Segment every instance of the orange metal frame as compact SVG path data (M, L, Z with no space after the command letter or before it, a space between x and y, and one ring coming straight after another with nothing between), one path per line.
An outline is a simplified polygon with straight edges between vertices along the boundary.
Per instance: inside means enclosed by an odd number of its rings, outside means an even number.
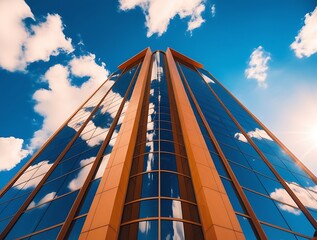
M167 49L166 56L177 108L187 153L190 170L200 216L204 233L206 239L245 239L231 204L226 193L216 169L213 163L199 127L192 110L183 85L180 78L174 59L174 57L181 58L185 62L188 58L178 53L175 57L171 49Z

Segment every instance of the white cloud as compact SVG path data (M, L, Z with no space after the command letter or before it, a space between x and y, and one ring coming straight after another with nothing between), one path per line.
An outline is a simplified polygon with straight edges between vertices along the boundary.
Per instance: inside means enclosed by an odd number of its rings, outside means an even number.
M147 235L147 234L151 228L151 222L149 221L142 221L140 222L139 223L139 230L146 235Z
M206 75L202 73L201 74L203 78L207 83L211 83L215 84L215 81L210 78Z
M22 57L22 47L28 36L28 33L23 22L24 19L29 18L34 18L30 8L23 0L1 0L0 3L0 67L1 67L10 71L13 71L17 69L21 70L25 68L25 63Z
M271 193L270 192L270 197L281 202L289 204L289 205L282 204L278 204L279 208L285 211L292 213L296 215L299 215L301 212L297 207L296 203L295 203L291 197L287 192L285 189L279 188L281 189L275 189L275 191ZM289 206L290 205L292 206Z
M146 19L146 27L148 28L147 37L157 34L160 36L167 31L168 26L171 19L178 15L182 19L186 17L190 17L187 30L190 31L198 27L205 21L200 14L205 10L204 0L173 0L175 1L166 0L119 0L120 5L120 9L125 11L133 9L137 7L141 7L145 15Z
M53 164L49 164L49 161L45 160L46 161L42 161L34 165L29 167L23 175L21 175L19 179L15 182L14 187L18 189L22 189L35 188L42 179L47 171L48 171ZM21 183L25 182L28 181L26 184L21 184Z
M298 216L301 212L298 208L296 204L291 197L287 192L285 189L279 188L281 189L275 189L275 191L271 193L270 194L271 197L276 200L289 204L290 205L279 204L279 207L283 210L292 213ZM288 185L295 194L299 199L305 206L313 209L317 209L317 200L309 194L307 190L299 186L295 183L287 183ZM317 186L309 188L312 190L316 190Z
M13 137L0 137L0 153L1 151L0 160L0 171L6 170L10 170L16 166L23 159L30 153L28 150L23 149L23 144L24 140L22 139L17 138Z
M211 9L212 18L213 17L215 17L216 13L216 8L215 4L212 4Z
M32 208L39 205L43 203L45 203L53 199L54 199L54 198L56 194L56 192L52 192L50 193L49 193L46 195L37 203L33 201L31 202L27 208L28 209Z
M18 185L29 180L30 178L34 178L39 176L47 172L52 165L53 164L49 164L49 161L42 161L38 163L27 168L23 174L18 178L14 184L14 186Z
M33 25L31 29L33 33L27 40L25 46L25 60L28 62L33 62L41 60L48 61L51 55L56 56L62 51L68 53L73 51L73 49L70 38L66 38L63 32L64 27L60 16L56 14L52 15L48 14L46 21L37 25Z
M153 170L154 158L154 154L152 153L150 153L149 152L147 161L146 166L146 172L149 172Z
M87 177L92 166L92 162L95 160L95 156L80 161L80 166L83 167L79 172L77 177L70 181L68 185L68 188L72 191L74 191L82 187Z
M187 30L192 32L192 30L193 30L200 27L205 21L202 17L201 15L202 13L205 9L205 5L201 4L194 10L194 11L191 17L189 22L188 23L188 28Z
M184 232L184 227L183 222L177 221L173 221L173 232L174 230L173 238L171 239L176 240L180 240L185 239Z
M293 49L295 53L298 58L307 57L308 57L317 52L317 7L316 7L313 12L305 14L305 18L304 25L300 30L298 34L295 38L295 41L290 45L291 49Z
M66 53L73 51L70 38L66 38L63 32L63 24L59 15L48 15L43 23L38 23L34 22L29 29L24 23L25 18L32 18L35 22L35 19L28 5L23 0L2 0L0 4L0 67L1 67L9 71L24 70L28 63L41 60L48 61L51 55L57 56L61 51L68 52Z
M251 138L263 139L263 138L268 140L273 141L271 137L265 131L261 129L255 128L255 130L247 132L247 135ZM248 141L245 136L241 133L236 133L235 132L234 137L239 140L247 143Z
M95 62L95 56L92 54L76 58L75 58L69 62L69 67L58 64L50 68L44 75L44 79L48 84L48 89L41 89L36 91L32 97L36 100L35 111L44 117L42 128L35 133L31 141L30 149L32 150L40 147L47 138L72 114L101 84L108 77L108 72L105 68L104 64L101 66ZM88 76L89 80L83 83L80 87L72 85L71 81L70 74L81 77Z
M85 131L88 132L88 131L93 129L93 135L89 134L82 134L81 138L86 141L88 145L92 147L100 144L104 141L106 136L107 136L109 129L108 127L103 128L95 125L92 119L87 124ZM122 102L123 98L119 93L114 93L111 89L107 96L103 102L100 106L100 113L103 114L109 113L110 117L115 118L118 111L121 105L117 103L120 99ZM109 145L111 145L115 143L118 132L115 130L112 135L112 139L109 143ZM112 99L112 103L109 104L109 101L107 101L109 95ZM126 101L127 104L130 101ZM121 120L122 122L122 118L120 118Z
M313 209L317 210L317 200L305 189L299 186L295 183L288 183L289 186L295 194L301 201L305 206ZM309 189L315 191L317 190L317 186L316 185L313 187L309 187ZM315 194L314 194L315 198L317 195Z
M261 87L265 88L267 87L267 83L266 82L268 66L267 67L268 62L271 58L270 59L270 54L265 51L264 50L262 46L257 47L252 53L250 57L250 60L248 64L248 68L245 71L245 76L249 79L254 79L258 82L258 86Z
M297 208L295 208L285 204L278 203L278 207L282 210L292 213L295 215L300 215L301 213L301 211Z
M234 137L240 141L247 143L248 143L248 141L245 136L241 133L236 133L235 132Z
M172 203L172 210L173 216L169 216L171 217L178 218L182 219L183 218L182 211L182 206L181 201L173 200Z
M267 132L261 129L255 128L255 130L251 131L250 131L247 133L249 137L254 138L261 139L263 138L268 140L273 141L271 137L266 133Z
M95 60L96 56L93 54L89 53L87 55L72 59L69 64L70 65L72 74L73 74L79 77L83 77L88 76L98 81L103 80L105 80L105 77L107 77L109 73L105 68L106 64L102 62L101 65L96 64Z
M102 160L99 167L97 172L94 178L95 179L102 177L105 170L107 166L110 156L110 154L106 155L105 155Z
M93 136L91 139L91 134L85 134L80 137L84 140L85 140L90 147L96 146L102 143L107 135L109 128L103 128L94 126L96 125L91 121L86 125L90 124L90 127L95 129L93 132Z

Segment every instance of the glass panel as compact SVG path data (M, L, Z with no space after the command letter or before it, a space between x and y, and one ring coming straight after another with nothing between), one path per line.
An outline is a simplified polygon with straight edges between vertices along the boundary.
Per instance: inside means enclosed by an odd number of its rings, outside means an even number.
M223 178L221 178L223 184L225 188L226 192L233 207L235 211L243 213L245 213L245 211L238 197L238 195L235 190L231 182L230 181Z
M69 192L77 190L81 188L84 183L89 172L92 166L92 163L91 163L87 165L84 164L91 162L93 160L95 160L94 156L92 159L88 159L84 160L81 161L81 165L86 165L82 168L68 175L67 176L63 184L59 189L57 193L58 196L60 196Z
M215 164L215 166L219 175L222 176L228 177L227 171L226 171L221 159L220 159L219 155L218 155L214 153L210 153L211 156L214 164Z
M167 217L185 219L190 221L199 222L199 217L196 205L190 204L188 203L175 200L170 200L162 199L161 202L161 217Z
M129 202L133 200L148 197L153 197L158 196L158 177L157 173L147 173L130 179L128 188L127 197L126 201Z
M144 163L143 172L146 172L156 170L158 169L158 154L154 153L148 153L150 154L145 154L143 159Z
M250 168L250 166L247 161L243 154L239 151L230 147L225 146L227 145L220 144L221 148L227 159Z
M247 240L257 240L258 238L256 236L251 224L251 221L247 218L243 216L237 214L236 216L237 216L239 222L242 229L244 235Z
M35 229L49 205L49 203L41 205L41 207L34 208L30 210L23 213L19 219L6 237L7 240L13 239L32 233Z
M105 170L107 166L110 156L110 154L108 154L103 157L101 162L99 166L95 176L94 175L94 179L97 179L102 177ZM108 144L108 147L106 149L110 146Z
M266 192L258 178L254 172L249 170L246 168L238 165L234 163L230 162L230 165L232 169L240 184L241 185L245 187L249 188L255 191L265 194L267 194L267 192Z
M56 239L58 235L61 228L62 227L58 227L51 229L47 231L42 232L38 234L31 236L33 237L27 238L30 240L52 240Z
M24 195L22 197L16 198L9 202L9 203L1 213L0 215L0 219L4 219L15 214L19 209L24 202L28 196L28 194Z
M253 169L256 171L266 175L274 179L276 179L275 175L273 173L268 167L264 161L262 159L251 156L246 155L248 162L252 168Z
M268 238L269 239L286 240L297 240L297 239L294 234L292 234L288 232L286 232L280 229L275 228L262 224L261 223L263 230L264 228L265 233Z
M10 221L11 221L12 217L11 217L9 218L8 218L4 220L0 221L0 232L2 232Z
M134 166L133 170L131 174L135 174L138 173L151 171L159 169L158 168L158 154L154 153L147 153L149 154L142 155L138 157L135 158L134 162ZM136 170L138 169L136 168L142 168L140 169ZM143 167L143 168L140 167L144 166Z
M172 171L177 172L176 162L176 158L175 155L171 154L165 154L161 153L160 156L160 166L162 170L168 170Z
M313 236L315 229L307 219L303 213L297 208L295 208L285 204L275 202L275 203L281 210L281 212L283 216L287 223L294 232L296 232L309 236Z
M175 221L168 221L162 220L161 225L162 223L161 230L161 235L162 239L176 239L183 240L188 239L202 240L204 239L202 231L200 226L198 226L191 224Z
M161 130L160 133L160 138L163 140L173 141L173 133L170 131ZM161 127L162 129L162 124Z
M71 226L70 229L68 236L66 239L71 240L75 240L79 239L79 236L80 234L85 221L86 217L82 217L82 218L77 219L73 221Z
M284 196L289 199L290 197L289 195L284 188L279 182L263 176L259 175L256 176L258 177L265 188L266 190L273 199L273 194L278 191L283 191L283 193L285 192ZM277 199L280 200L282 199Z
M8 201L9 200L14 197L15 197L19 190L20 189L17 189L13 187L9 189L0 199L0 204L1 204ZM1 209L0 212L1 214Z
M43 229L57 224L63 222L66 218L71 208L78 193L78 191L77 191L57 199L51 202L43 218L37 227L37 230Z
M272 200L266 197L262 196L259 195L249 191L245 190L245 193L256 215L259 219L259 220L264 221L268 223L276 225L284 228L289 229L289 228L280 212Z
M165 239L178 239L183 240L185 239L185 235L183 222L171 221L162 221L161 223L162 227L161 225L162 238Z
M154 217L158 217L158 200L143 200L145 201L141 201L126 205L124 209L124 212L122 218L122 223L137 219L141 218Z
M195 193L194 195L192 184L190 179L189 178L174 174L166 173L162 172L161 175L161 196L169 197L174 198L178 198L185 199L190 201L195 202Z
M173 142L161 141L160 142L160 150L164 152L169 152L174 153L175 149L174 151L174 144Z
M121 240L133 239L138 240L146 240L150 239L153 240L157 240L158 238L158 222L156 221L141 221L141 222L125 225L121 227L121 229L120 234L118 239Z
M178 175L174 174L166 173L161 173L161 195L163 196L175 198L180 198L180 191L178 181Z
M77 215L81 215L87 213L88 213L89 210L92 202L95 196L95 194L99 185L100 181L100 179L97 179L91 183L89 188L88 189L86 193L86 195L80 208L77 214Z

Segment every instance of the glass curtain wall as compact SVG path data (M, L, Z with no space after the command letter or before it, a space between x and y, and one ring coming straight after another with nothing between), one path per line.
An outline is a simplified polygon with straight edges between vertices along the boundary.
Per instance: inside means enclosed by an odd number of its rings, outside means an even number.
M119 239L203 239L203 236L189 169L187 159L186 152L179 126L179 122L176 114L175 104L170 93L171 91L166 72L165 61L165 55L160 52L155 52L152 57L152 63L147 90L146 99L143 105L143 121L141 120L130 176Z
M247 199L262 226L265 233L269 239L281 238L290 239L309 239L313 236L315 229L287 192L283 186L258 153L241 132L239 127L233 120L224 107L210 90L208 86L215 88L218 92L222 91L221 99L225 98L229 98L216 80L204 70L199 69L200 73L193 66L186 66L179 61L178 65L183 81L184 85L187 89L187 95L192 101L192 105L209 149L216 166L244 233L248 239L257 239L257 233L252 222L242 203L239 195L235 189L230 178L227 173L228 168L225 170L223 162L227 160L230 169L234 174L243 190L243 194ZM220 158L213 145L211 136L207 133L206 128L210 129L220 147L225 159ZM233 101L225 100L225 106L231 109L234 104ZM197 107L202 111L202 117L206 120L207 125L202 123L201 116L198 116ZM259 128L254 129L254 138L258 138L257 132ZM239 123L244 124L246 119L239 119ZM193 103L194 99L198 106Z
M284 151L280 145L276 143L256 120L236 101L232 95L227 92L223 86L208 72L203 69L199 69L201 75L211 79L218 84L208 84L215 92L237 120L239 122L243 129L261 151L281 177L286 181L288 185L307 208L312 215L317 219L317 186L315 180L304 171L289 154ZM238 138L241 134L241 132L237 132L234 137ZM283 198L283 196L274 196L277 198ZM288 202L292 205L292 200Z
M28 169L19 177L13 185L0 199L0 207L1 225L1 231L5 228L22 205L27 205L21 211L18 219L12 225L5 239L56 239L71 210L75 212L67 234L67 239L77 239L79 235L85 219L109 158L126 111L141 64L138 63L122 72L117 70L88 101L67 123L38 155L32 162ZM86 192L79 200L78 196L80 191ZM76 201L80 201L77 208L72 207ZM82 189L85 182L88 189ZM37 187L38 183L42 186Z

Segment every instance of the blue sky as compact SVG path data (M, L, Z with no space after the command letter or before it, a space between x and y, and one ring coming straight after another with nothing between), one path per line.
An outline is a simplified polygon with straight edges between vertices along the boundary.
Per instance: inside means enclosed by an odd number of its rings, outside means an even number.
M45 1L1 0L0 5L0 98L2 109L0 120L0 187L4 186L37 149L72 112L120 63L148 46L153 50L165 50L170 47L200 62L235 95L266 125L316 174L317 169L317 14L316 1L286 0L239 1L169 0L131 0L99 1L93 0Z

